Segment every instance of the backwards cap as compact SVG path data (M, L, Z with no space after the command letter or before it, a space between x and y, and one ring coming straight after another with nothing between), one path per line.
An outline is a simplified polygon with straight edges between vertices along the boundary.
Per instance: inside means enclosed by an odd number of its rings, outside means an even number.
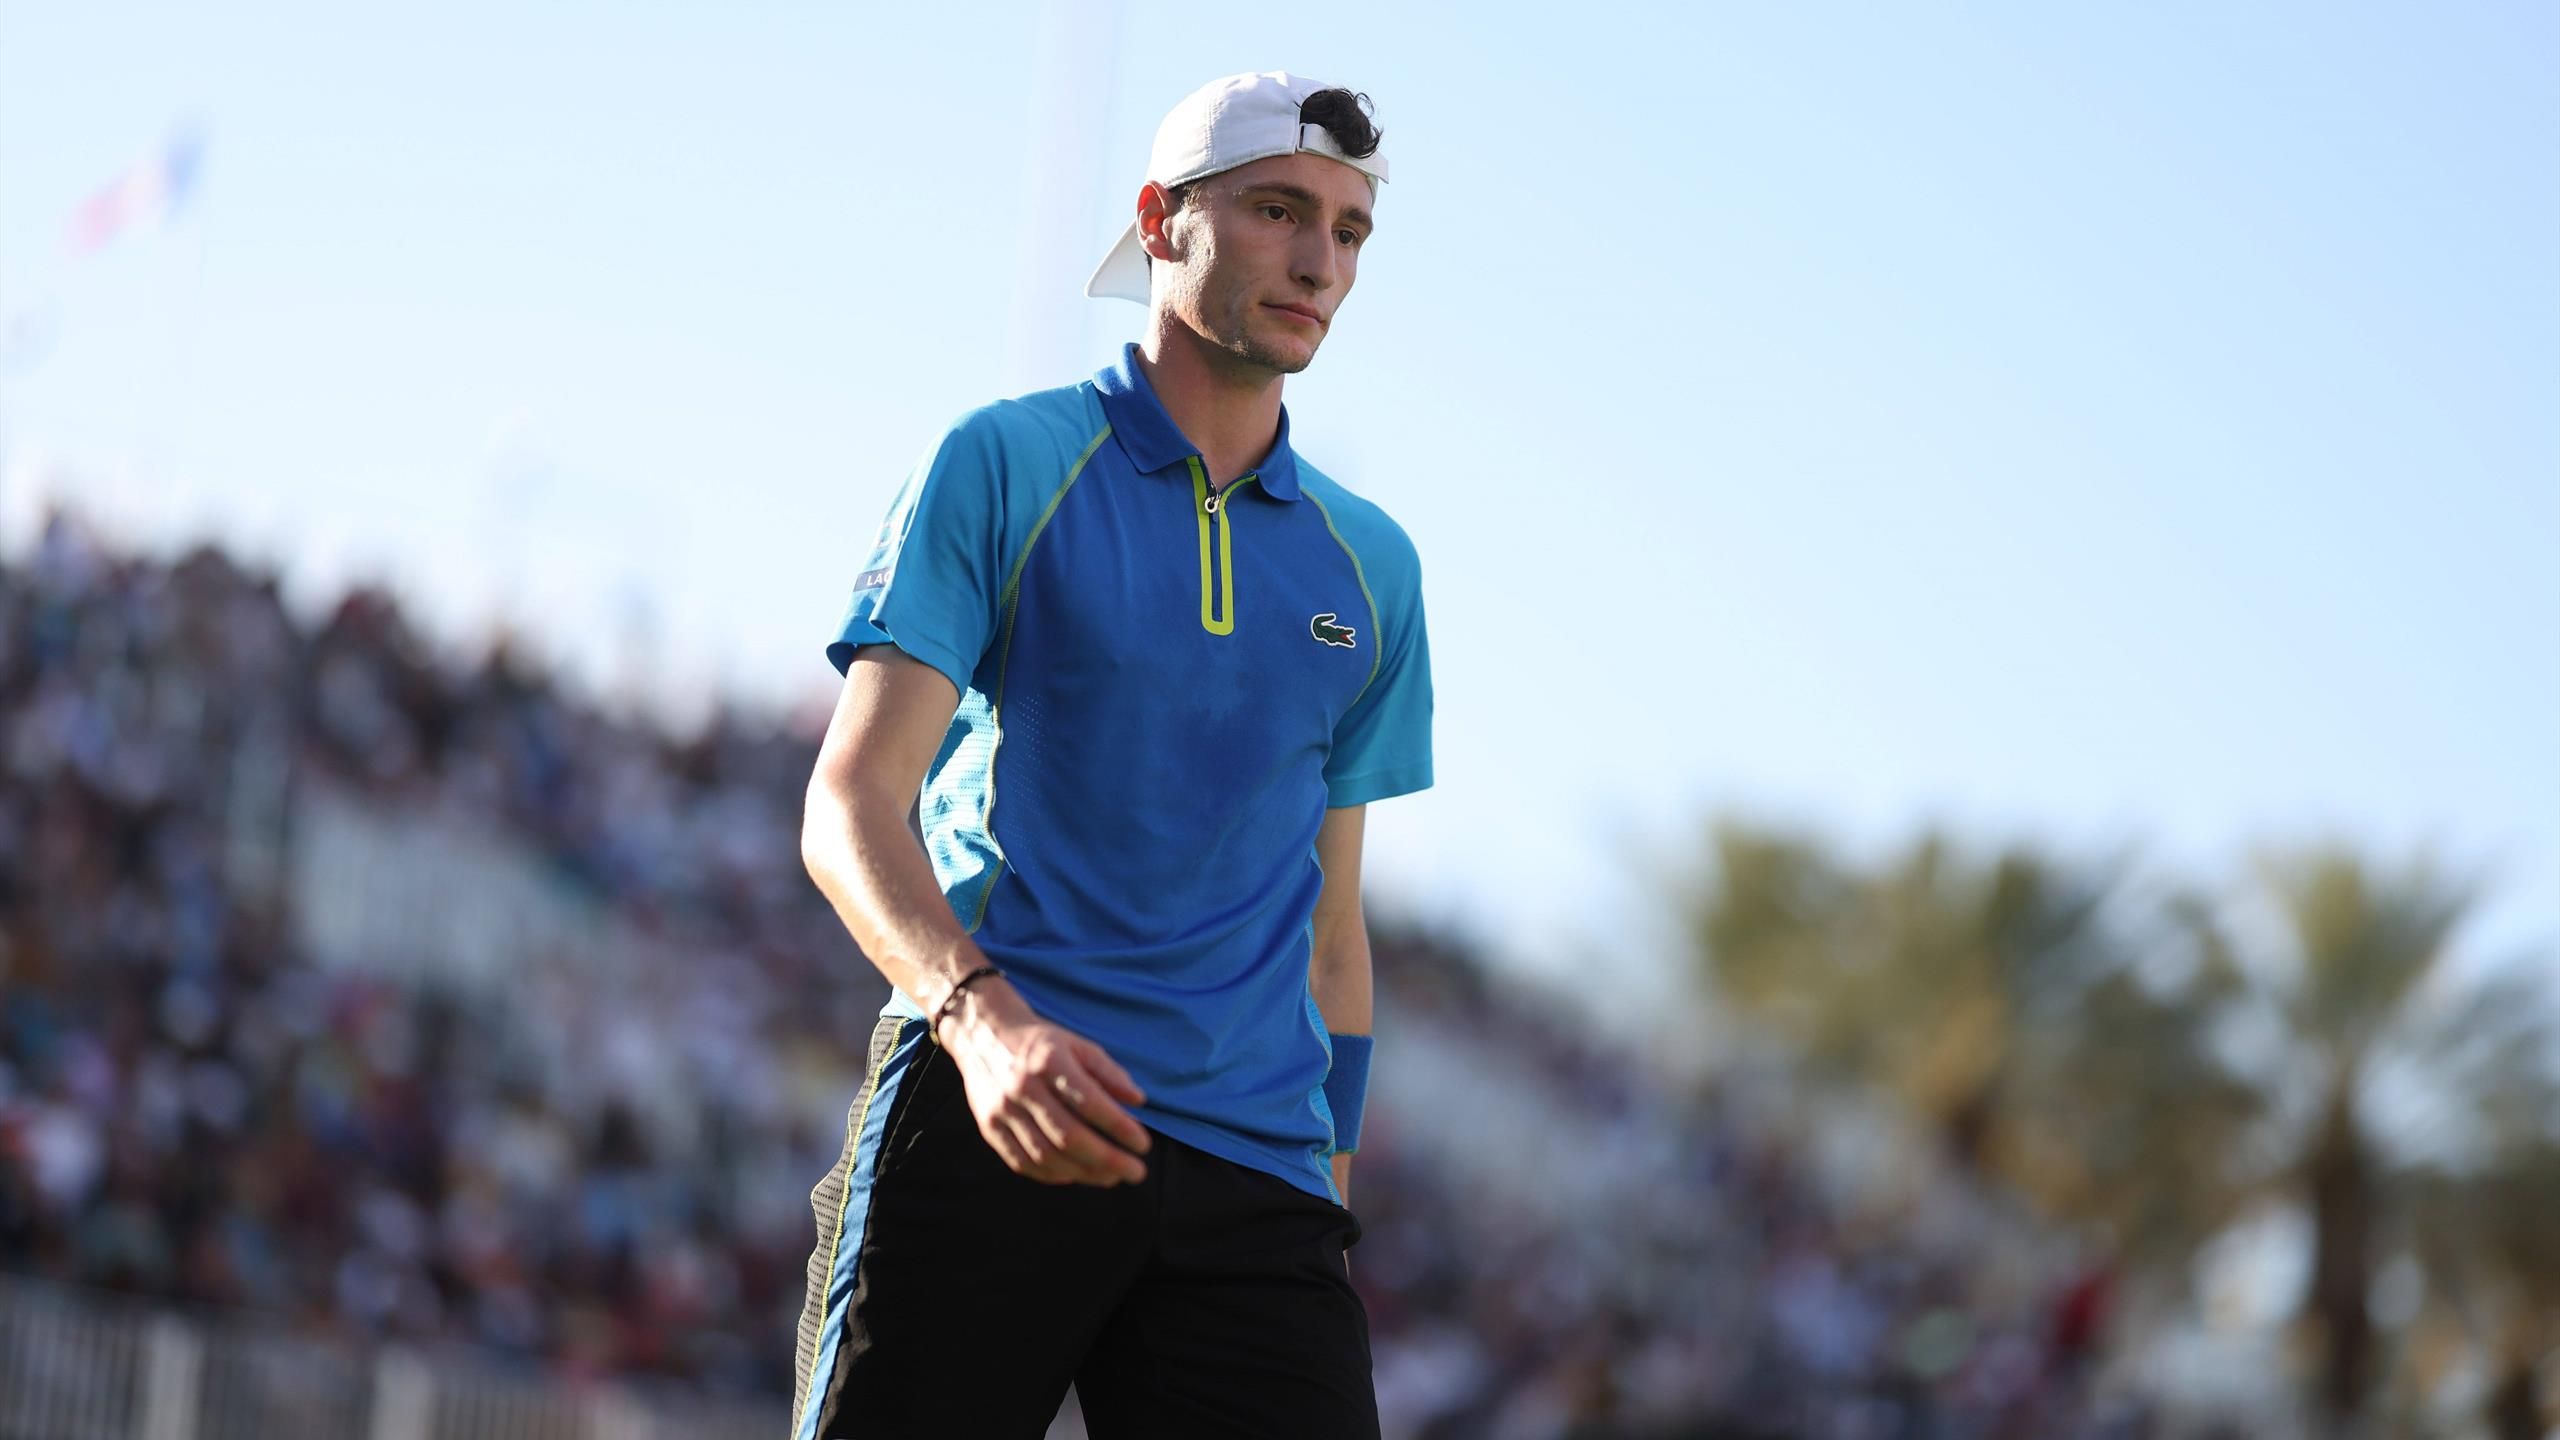
M1278 70L1234 75L1210 82L1179 101L1161 122L1155 137L1145 181L1170 188L1272 156L1304 152L1324 155L1361 171L1375 185L1388 179L1388 164L1383 152L1360 158L1347 154L1322 125L1300 122L1300 108L1310 96L1334 86ZM1148 301L1147 261L1134 219L1088 281L1085 292L1090 297Z

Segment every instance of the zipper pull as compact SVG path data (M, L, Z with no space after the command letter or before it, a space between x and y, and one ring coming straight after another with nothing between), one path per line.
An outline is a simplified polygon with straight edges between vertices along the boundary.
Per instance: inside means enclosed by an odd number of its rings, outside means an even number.
M1203 502L1204 514L1215 517L1220 507L1222 496L1221 492L1212 490L1205 495Z

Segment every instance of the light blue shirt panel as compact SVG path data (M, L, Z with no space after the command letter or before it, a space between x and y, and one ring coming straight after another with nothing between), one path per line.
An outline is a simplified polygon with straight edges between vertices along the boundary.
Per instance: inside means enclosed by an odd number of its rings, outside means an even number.
M1342 487L1301 461L1300 483L1322 505L1340 539L1354 552L1376 609L1377 635L1366 638L1381 647L1377 673L1335 729L1324 773L1330 808L1353 806L1429 788L1433 782L1432 735L1433 695L1418 553L1401 527L1378 506Z
M1003 588L1015 560L1050 501L1105 423L1087 387L1069 386L986 405L955 421L910 471L854 583L854 594L827 657L843 673L860 645L889 643L941 672L965 695L997 637Z
M1004 586L1056 495L1089 452L1106 422L1088 386L1068 386L983 406L954 422L910 471L875 539L828 657L841 674L862 645L889 644L938 670L962 692L920 796L927 852L954 917L965 927L974 925L1002 859L988 826L998 737L994 701ZM888 1010L922 1016L922 1008L894 989Z

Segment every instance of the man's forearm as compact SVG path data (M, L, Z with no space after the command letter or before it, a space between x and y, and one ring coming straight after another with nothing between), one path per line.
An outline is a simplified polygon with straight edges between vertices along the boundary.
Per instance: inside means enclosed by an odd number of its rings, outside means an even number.
M1356 911L1329 934L1320 930L1310 970L1310 988L1329 1033L1367 1035L1373 1032L1373 968L1364 920ZM1349 1178L1353 1156L1345 1152L1330 1156L1331 1173L1342 1204L1349 1205Z
M1329 1033L1370 1035L1373 1015L1373 979L1370 949L1364 925L1356 913L1333 934L1319 932L1310 969L1310 988Z
M893 986L927 1007L935 1006L959 979L986 962L983 953L956 922L934 878L930 862L900 808L883 796L865 794L857 785L841 787L821 782L810 787L802 839L804 864L864 954ZM1022 1003L1001 980L991 979L970 987L971 1009L982 999L1001 1009Z

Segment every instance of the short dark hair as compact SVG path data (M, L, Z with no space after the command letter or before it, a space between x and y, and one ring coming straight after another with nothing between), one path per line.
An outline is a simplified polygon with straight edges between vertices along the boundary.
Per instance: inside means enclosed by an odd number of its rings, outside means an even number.
M1383 133L1371 119L1372 102L1366 94L1339 87L1317 91L1300 104L1300 123L1320 125L1347 156L1363 159L1374 155L1382 143ZM1195 180L1169 189L1169 213L1178 212L1191 204L1204 180Z
M1338 87L1318 91L1301 104L1300 123L1318 125L1325 129L1345 154L1354 158L1364 159L1376 154L1384 135L1374 124L1370 116L1371 100L1366 94Z

